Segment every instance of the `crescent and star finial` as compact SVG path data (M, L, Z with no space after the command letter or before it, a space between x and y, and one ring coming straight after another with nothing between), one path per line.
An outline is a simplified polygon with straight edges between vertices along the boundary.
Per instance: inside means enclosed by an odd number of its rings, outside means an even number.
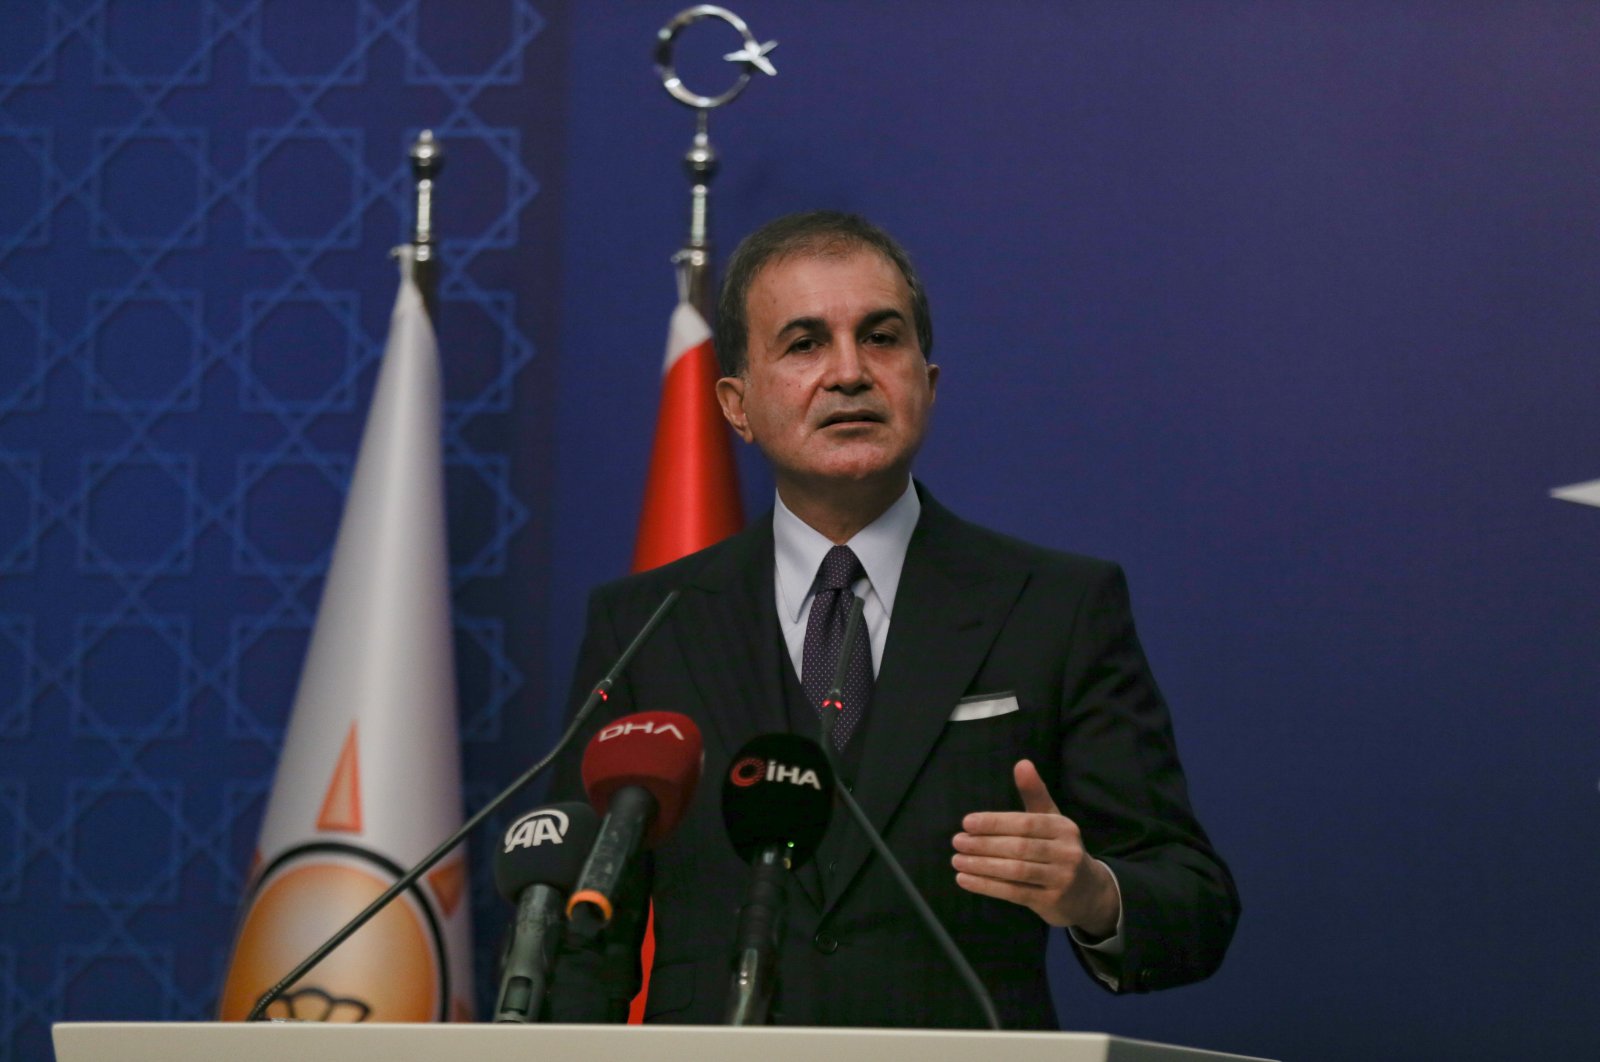
M658 32L655 54L655 62L664 87L679 102L703 112L725 105L739 95L750 81L753 72L776 77L777 70L768 55L777 47L778 41L759 42L743 20L727 9L712 4L702 4L683 10ZM678 35L688 26L708 18L720 20L732 28L742 39L743 47L723 56L724 60L739 64L740 72L734 84L719 95L711 96L695 93L687 87L677 73L674 62L674 48Z

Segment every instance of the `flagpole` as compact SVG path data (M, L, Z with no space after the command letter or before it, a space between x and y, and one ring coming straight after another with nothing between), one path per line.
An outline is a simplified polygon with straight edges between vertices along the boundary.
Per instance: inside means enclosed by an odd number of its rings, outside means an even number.
M305 942L324 937L351 906L377 895L405 895L373 919L325 964L303 965L273 989L290 1017L371 1017L373 1021L471 1020L470 903L465 856L442 862L443 849L427 857L425 878L400 871L463 821L441 435L442 387L436 338L425 295L435 290L431 187L440 167L437 143L425 132L410 152L419 187L413 240L397 247L399 282L389 330L258 841L256 858L218 1009L222 1018L259 1017L271 1001L261 988L303 955Z
M421 294L430 320L437 328L437 263L432 218L432 199L435 179L443 167L445 153L430 129L423 129L409 151L415 186L415 220L412 240L413 276Z
M707 109L697 109L697 129L692 145L682 160L691 183L690 221L688 235L684 243L671 259L675 267L679 301L693 305L708 322L713 320L711 250L709 234L709 199L710 183L718 171L719 159L709 140Z
M690 233L682 247L671 257L676 268L679 302L693 306L707 322L713 321L711 250L709 234L709 186L718 169L718 157L708 137L708 113L730 102L746 88L754 71L775 77L776 71L767 55L777 46L775 41L760 43L740 17L724 8L709 4L702 4L683 10L658 32L655 61L664 88L679 102L696 111L696 134L683 162L691 183ZM687 88L677 73L674 60L674 48L678 35L688 26L707 18L723 21L740 36L744 47L722 58L738 66L738 77L730 88L716 96L701 95Z
M741 500L730 435L715 398L715 382L720 377L709 324L713 319L714 290L709 217L709 191L720 162L708 136L708 112L735 99L757 72L771 77L777 73L768 55L777 45L775 41L760 42L738 16L719 6L701 4L681 11L658 31L654 60L664 88L676 101L696 111L696 133L683 161L691 185L689 229L685 242L672 257L677 283L677 304L670 320L659 413L635 549L634 570L642 571L673 561L734 534L743 524ZM717 96L700 95L686 87L675 69L674 50L678 35L687 27L705 19L720 20L738 34L743 47L722 57L738 70L733 85ZM640 954L644 985L630 1006L630 1022L642 1022L654 952L653 910Z

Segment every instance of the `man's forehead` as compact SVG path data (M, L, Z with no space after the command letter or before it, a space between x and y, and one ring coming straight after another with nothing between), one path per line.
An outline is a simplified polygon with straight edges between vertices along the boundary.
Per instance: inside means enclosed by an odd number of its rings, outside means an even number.
M752 279L746 298L748 312L757 312L759 304L804 302L809 294L823 295L825 290L836 289L839 275L847 271L857 274L853 279L852 289L859 289L863 294L892 292L896 307L909 315L911 299L910 287L897 265L884 253L868 244L836 242L825 247L800 249L775 258L763 265ZM771 306L781 312L783 307Z

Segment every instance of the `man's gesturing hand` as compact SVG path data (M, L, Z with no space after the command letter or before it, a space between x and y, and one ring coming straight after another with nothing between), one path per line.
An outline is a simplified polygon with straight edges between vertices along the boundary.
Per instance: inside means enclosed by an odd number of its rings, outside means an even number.
M1021 812L973 812L963 818L963 831L953 837L956 884L971 892L1004 900L1030 908L1052 926L1069 926L1098 939L1115 933L1121 908L1116 881L1108 868L1085 851L1077 824L1059 812L1034 764L1023 759L1014 766L1014 780L1025 810Z

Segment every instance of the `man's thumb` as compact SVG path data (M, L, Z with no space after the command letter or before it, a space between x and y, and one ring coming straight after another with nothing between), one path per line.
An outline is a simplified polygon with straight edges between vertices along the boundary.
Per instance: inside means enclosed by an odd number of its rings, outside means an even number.
M1017 762L1014 768L1014 780L1025 810L1030 813L1047 814L1056 814L1060 813L1037 769L1030 760L1024 759Z

